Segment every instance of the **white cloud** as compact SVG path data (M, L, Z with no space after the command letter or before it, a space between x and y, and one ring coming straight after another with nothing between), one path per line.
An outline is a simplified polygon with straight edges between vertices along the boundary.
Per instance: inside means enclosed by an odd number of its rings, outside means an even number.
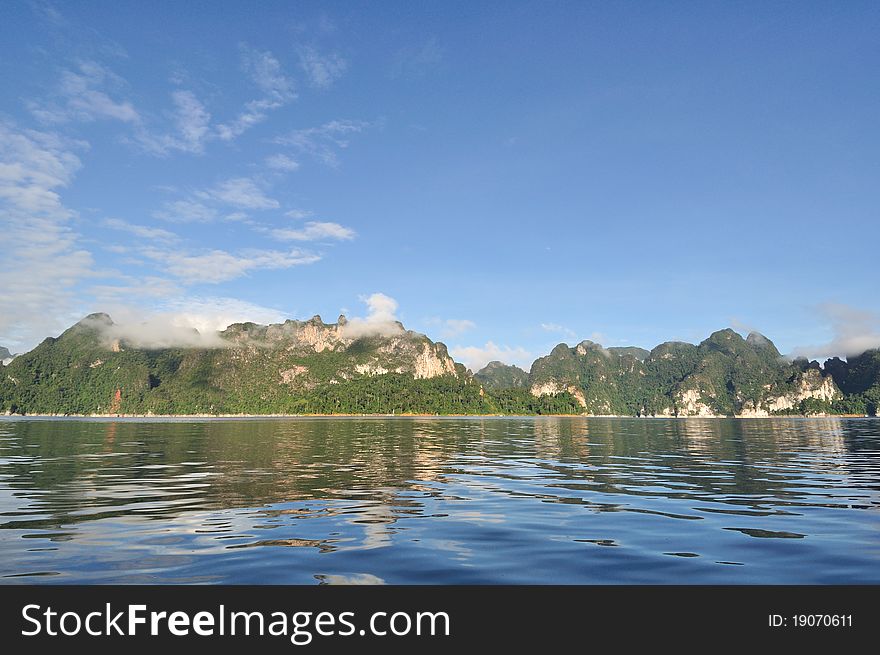
M32 113L40 120L46 122L66 122L71 120L92 121L103 119L118 120L127 123L135 124L140 122L141 118L134 106L128 101L113 100L104 88L110 86L118 88L123 85L122 80L108 69L93 61L84 61L79 63L76 70L63 70L56 94L61 104L41 104L33 102L29 103Z
M132 224L126 222L120 219L111 218L104 221L105 226L115 230L124 231L143 239L151 239L165 241L173 241L177 239L177 236L171 232L164 229Z
M0 258L0 342L18 352L27 350L44 337L59 332L79 312L72 298L74 287L94 275L92 255L79 244L79 236L69 224L76 214L62 203L60 191L70 184L81 164L73 150L85 147L83 143L73 142L51 133L20 129L12 124L0 121L0 220L6 256Z
M299 163L288 156L283 154L275 154L265 159L266 166L271 169L286 172L291 172L296 170L300 167Z
M152 213L155 217L174 222L209 222L217 219L217 211L214 209L194 200L185 199L166 203L162 209Z
M347 63L342 57L334 53L323 55L311 46L301 47L299 53L301 66L312 85L321 88L327 88L337 79L342 76L347 68Z
M798 347L793 350L793 355L820 359L837 356L847 356L858 355L869 349L880 348L880 314L839 303L823 303L816 308L821 320L828 324L833 335L831 340L825 343Z
M275 139L277 144L292 146L299 152L309 155L330 166L336 166L338 162L337 151L349 147L348 135L359 133L368 127L369 123L363 121L345 120L334 120L317 127L296 130Z
M172 97L176 109L175 120L183 145L181 149L193 152L202 152L203 144L209 133L211 115L191 91L181 90L173 92Z
M209 141L217 139L231 141L267 118L269 112L278 109L296 98L292 80L285 75L278 60L269 52L262 52L241 46L242 69L261 93L261 97L246 102L242 110L231 120L221 123L212 123L210 112L191 90L179 90L172 92L171 97L174 108L171 116L175 129L173 133L156 133L139 124L134 139L147 151L161 156L175 150L200 155ZM176 75L175 80L181 81L181 75Z
M368 307L367 317L352 317L343 328L343 335L348 338L356 338L379 335L388 336L401 333L403 329L399 323L396 314L399 305L396 300L382 293L374 293L370 296L360 298Z
M325 239L349 240L354 238L355 232L351 229L332 222L321 222L311 221L306 223L302 228L296 229L292 229L283 228L271 230L271 234L277 239L282 240L311 241Z
M219 333L233 323L251 321L264 324L282 322L285 316L278 310L234 298L220 297L189 297L178 295L150 309L112 302L103 304L102 310L110 314L114 324L109 326L103 323L95 322L107 341L121 339L136 347L146 348L193 347L226 347L229 343L222 340Z
M483 347L471 346L456 346L450 349L450 353L454 359L463 363L470 369L475 372L482 368L491 361L498 361L519 366L528 372L535 358L533 354L521 347L499 346L489 340Z
M269 52L261 52L242 45L242 67L257 87L264 93L264 97L247 102L243 111L231 122L218 125L216 129L217 136L222 140L227 141L234 139L255 125L265 120L269 112L279 108L296 98L293 81L285 75L278 60Z
M246 104L244 111L237 116L232 122L217 125L217 136L224 141L230 141L236 138L248 130L255 125L265 120L270 110L278 108L280 104L273 101L264 99L251 101Z
M233 323L250 322L261 324L279 323L284 321L286 317L280 310L263 306L239 299L224 297L181 297L164 304L165 311L170 317L170 322L175 325L196 329L202 333L221 331Z
M543 330L550 332L562 334L570 338L575 338L576 334L573 330L561 325L553 323L541 323L540 326Z
M145 256L155 261L161 262L169 273L180 279L185 284L218 283L238 278L254 270L269 269L273 270L290 268L294 266L314 263L320 259L319 255L296 249L290 251L256 250L245 251L241 254L235 254L222 250L214 250L198 254L177 251L173 252L152 248L147 248L142 251Z
M242 67L249 75L258 88L265 93L267 97L279 102L285 102L296 98L293 81L285 75L278 60L268 51L262 52L242 45Z
M210 190L199 192L196 195L204 199L212 199L245 209L274 209L280 206L278 201L268 197L251 178L232 178L220 183Z
M223 216L224 220L251 224L250 216L240 210L262 210L277 209L280 205L278 201L268 196L253 179L244 177L227 179L210 188L191 192L190 197L165 203L161 209L154 212L152 216L173 222L188 222L205 223L220 219L221 212L218 206L227 206ZM227 211L231 207L235 211Z
M188 90L179 90L172 92L171 97L174 109L169 115L174 128L173 133L160 133L152 132L143 124L138 125L134 138L135 142L148 153L156 155L165 155L172 151L178 151L193 154L203 154L205 145L212 137L211 126L211 115L194 93Z
M285 216L295 219L302 219L307 218L313 215L313 212L307 210L297 209L293 209L285 212Z

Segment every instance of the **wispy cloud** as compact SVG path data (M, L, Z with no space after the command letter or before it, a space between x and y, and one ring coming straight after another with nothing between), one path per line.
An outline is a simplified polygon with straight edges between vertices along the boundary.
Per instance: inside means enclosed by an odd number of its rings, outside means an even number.
M348 147L349 143L348 136L361 132L369 126L368 122L352 120L332 120L320 126L292 131L286 135L275 138L276 143L293 147L296 151L313 157L330 166L338 166L338 157L337 152Z
M841 303L829 303L819 304L816 309L819 318L830 327L832 339L825 343L796 347L791 354L798 356L821 358L858 355L869 349L880 348L880 314Z
M251 178L241 177L226 180L207 190L195 193L202 199L213 199L239 208L260 210L271 209L276 209L281 206L277 201L267 196Z
M143 123L135 132L135 142L148 153L159 155L165 155L173 151L195 154L203 153L206 145L214 136L211 120L211 115L205 106L191 90L175 90L171 95L173 110L170 114L173 131L163 133L149 130Z
M339 55L335 53L322 54L312 46L304 46L299 49L300 65L312 85L321 88L326 88L332 85L334 81L343 75L347 68L347 62Z
M65 18L57 8L52 3L39 0L33 0L29 4L32 10L38 16L42 18L52 25L59 26L65 25L67 22Z
M248 101L240 112L231 120L220 123L212 122L212 115L192 90L181 89L171 93L171 100L174 108L170 116L175 130L162 133L141 124L136 131L135 140L142 148L151 153L161 155L176 151L198 154L203 153L207 143L213 140L232 141L257 124L265 120L271 111L278 109L296 98L293 81L284 74L280 62L269 52L265 52L242 46L241 51L242 70L261 94L258 98ZM175 79L181 81L179 74Z
M178 278L185 284L218 283L242 277L252 271L264 269L272 270L285 269L300 265L310 264L320 260L320 256L306 251L296 249L288 251L264 250L250 250L237 254L222 250L213 250L201 253L192 253L152 248L146 248L141 251L144 256L161 263L170 274Z
M133 224L127 222L120 219L111 218L104 221L104 225L112 229L127 232L139 238L144 239L157 240L170 242L176 240L177 236L170 231L159 228Z
M346 240L350 240L354 238L355 234L354 230L332 222L323 222L311 221L306 223L302 228L284 228L274 229L269 232L277 239L285 241L313 241L323 239Z
M129 303L134 299L142 300L147 299L165 299L180 294L182 290L181 286L172 280L162 277L149 275L142 278L138 278L127 275L121 275L114 279L112 283L93 285L89 289L95 300L95 306L105 311L124 303ZM123 252L129 252L132 248L124 248Z
M241 48L242 56L242 67L250 76L256 86L265 94L267 98L277 102L286 102L295 98L294 85L293 81L285 75L278 60L269 51L260 51L242 44Z
M521 347L500 346L489 340L484 346L456 346L450 349L450 353L454 359L463 363L473 371L478 371L491 361L498 361L519 366L525 370L529 370L532 362L535 358L532 353Z
M195 200L184 199L166 203L163 208L153 213L154 216L172 222L209 222L214 220L218 217L218 213L215 209Z
M279 153L266 158L265 163L267 167L273 170L284 172L292 172L297 170L300 166L300 164L289 156Z
M34 116L39 120L46 123L60 123L76 120L88 122L103 119L117 120L125 123L136 124L141 121L141 116L130 101L113 99L109 93L111 89L116 90L124 86L123 80L107 68L94 61L81 61L75 69L67 69L62 72L60 81L54 93L56 99L45 103L33 101L29 102L29 107Z
M283 106L296 98L293 81L283 72L280 62L269 51L260 51L241 45L242 68L250 77L255 85L264 95L247 103L241 113L231 121L217 126L216 131L219 138L225 141L234 139L255 125L265 120L269 113Z
M70 223L76 214L62 203L60 192L70 184L82 164L74 151L85 147L84 143L67 140L56 134L19 128L13 124L0 121L0 222L3 226L4 249L15 256L0 257L0 342L20 351L33 345L33 341L63 328L77 310L71 293L78 284L95 275L91 253L82 247Z
M576 337L576 333L572 330L564 326L558 324L552 323L541 323L540 326L544 331L555 333L558 333L573 339Z

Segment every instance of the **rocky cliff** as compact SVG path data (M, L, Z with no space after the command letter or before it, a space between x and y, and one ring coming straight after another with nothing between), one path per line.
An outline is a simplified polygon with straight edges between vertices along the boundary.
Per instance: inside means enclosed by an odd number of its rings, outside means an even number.
M115 324L107 314L92 314L58 336L0 366L0 411L26 413L133 413L142 414L249 413L496 413L700 417L728 416L761 417L785 414L876 413L880 400L880 351L870 351L847 360L833 359L824 364L784 358L769 339L755 332L744 338L731 329L717 331L697 345L670 341L648 351L637 347L607 348L588 340L573 346L561 344L533 363L529 372L495 361L473 375L450 357L445 345L393 322L379 326L352 325L341 315L336 323L325 323L318 315L306 321L289 320L278 324L237 323L218 333L203 336L193 330L158 330L170 335L150 334Z
M388 396L407 382L426 381L442 377L465 383L466 370L451 359L445 345L399 325L375 334L361 328L350 333L345 318L326 325L318 315L306 321L289 321L279 324L238 323L214 335L187 335L188 342L206 345L171 348L146 348L104 314L90 315L56 338L48 338L31 352L13 361L0 382L0 399L10 411L66 413L271 413L292 413L322 406L327 387L358 383L358 393L368 394L363 381L383 379Z
M784 359L771 341L761 334L753 333L744 339L732 329L715 332L698 345L675 342L664 343L649 352L630 348L607 349L589 340L572 347L560 343L548 356L535 360L529 376L530 391L536 396L566 391L576 398L585 413L596 415L687 416L733 416L754 417L793 413L819 413L832 410L834 403L843 399L843 395L831 375L816 364Z

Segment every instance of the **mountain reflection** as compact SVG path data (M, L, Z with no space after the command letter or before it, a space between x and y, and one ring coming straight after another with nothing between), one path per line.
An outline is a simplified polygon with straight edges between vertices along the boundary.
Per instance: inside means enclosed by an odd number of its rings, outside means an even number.
M544 550L617 546L592 552L632 552L666 571L669 560L693 569L706 579L745 580L702 568L705 552L717 547L716 564L749 564L741 541L759 537L768 543L794 534L815 549L829 529L852 530L855 560L879 563L877 536L880 481L878 421L835 419L723 420L548 418L199 420L5 420L0 423L0 550L3 575L63 573L62 580L253 581L442 581L481 582L523 578L515 557L539 557ZM561 581L625 581L629 575L581 570L578 563ZM154 558L148 572L124 574L123 562L135 555ZM352 570L321 570L327 557L343 559ZM266 567L283 561L290 571L265 578ZM90 553L94 561L87 575L73 559ZM255 569L242 578L233 564L247 561ZM658 565L653 556L678 554ZM551 581L545 571L532 581ZM678 539L678 548L659 543Z

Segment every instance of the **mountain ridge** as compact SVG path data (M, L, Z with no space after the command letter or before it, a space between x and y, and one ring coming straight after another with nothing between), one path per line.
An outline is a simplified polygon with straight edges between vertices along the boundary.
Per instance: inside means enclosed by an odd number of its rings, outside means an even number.
M408 413L431 414L571 414L636 416L758 417L789 414L876 414L880 399L880 349L842 360L834 357L823 366L815 361L783 358L771 340L755 331L744 337L730 328L718 330L698 344L666 341L650 350L634 347L605 347L588 339L571 346L563 342L533 362L529 371L495 361L473 374L451 357L446 346L395 321L376 323L338 318L336 323L325 323L320 316L265 325L249 322L233 323L220 333L202 334L190 328L119 326L104 312L85 317L56 337L49 337L32 350L0 366L0 412L22 414L335 414Z

